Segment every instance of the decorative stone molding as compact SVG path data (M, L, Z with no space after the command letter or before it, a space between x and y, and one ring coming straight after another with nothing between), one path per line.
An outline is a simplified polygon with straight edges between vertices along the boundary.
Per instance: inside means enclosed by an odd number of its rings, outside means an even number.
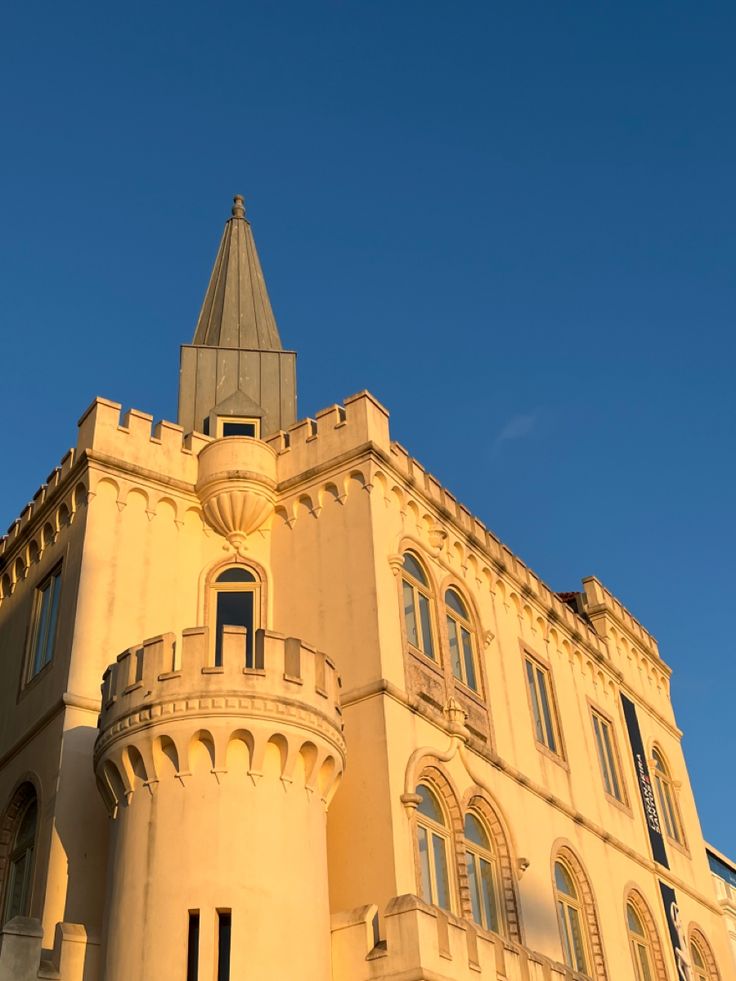
M227 539L228 543L241 555L246 549L248 535L258 530L272 515L276 500L276 452L267 444L249 437L224 437L205 446L199 454L199 471L196 489L207 522L217 532Z
M327 806L335 791L346 762L339 696L339 680L332 660L296 639L263 630L256 631L252 667L245 667L245 629L226 626L222 646L222 665L212 666L208 629L201 627L184 630L179 646L173 633L152 638L122 653L103 677L100 731L95 748L94 761L100 792L114 818L141 787L154 794L161 779L176 778L185 786L190 775L191 742L201 742L211 759L210 771L215 779L228 772L228 750L234 739L247 746L248 767L240 773L257 783L267 745L274 742L281 746L281 780L289 786L298 756L303 758L306 790L318 793Z

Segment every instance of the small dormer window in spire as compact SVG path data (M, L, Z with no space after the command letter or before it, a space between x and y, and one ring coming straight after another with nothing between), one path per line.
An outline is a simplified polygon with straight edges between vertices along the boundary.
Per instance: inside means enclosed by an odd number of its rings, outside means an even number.
M261 419L254 417L243 417L231 416L229 417L218 417L217 422L217 427L216 438L236 436L244 436L260 439L260 427Z

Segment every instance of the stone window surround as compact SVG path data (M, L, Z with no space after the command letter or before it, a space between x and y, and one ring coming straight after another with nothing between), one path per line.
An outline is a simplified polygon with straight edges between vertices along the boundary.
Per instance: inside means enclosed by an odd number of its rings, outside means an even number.
M417 783L428 786L438 798L448 819L448 858L450 889L456 908L456 914L473 923L476 929L483 930L473 919L465 855L464 815L470 809L480 816L492 842L498 864L498 888L504 925L510 939L522 944L518 896L515 883L514 862L507 833L497 807L480 787L471 786L460 799L450 778L438 764L431 763L419 768ZM416 827L416 809L412 807L411 826L417 888L421 882L421 868Z

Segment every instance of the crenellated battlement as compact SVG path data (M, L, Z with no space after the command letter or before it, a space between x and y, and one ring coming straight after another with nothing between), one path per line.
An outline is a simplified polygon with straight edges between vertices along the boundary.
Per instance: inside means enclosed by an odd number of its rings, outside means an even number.
M121 416L122 406L118 403L97 397L80 418L77 446L77 453L88 451L121 460L146 470L155 475L163 475L193 485L197 478L197 455L211 441L210 437L197 433L184 434L183 428L169 421L160 421L154 427L152 415L131 409Z
M633 640L654 657L659 658L659 652L656 640L606 587L596 577L586 577L583 581L584 592L583 599L585 610L595 625L598 632L605 636L608 632L605 622L599 622L603 616L610 616L619 627L628 633Z
M68 450L58 465L48 476L43 484L37 489L32 499L23 509L20 514L9 526L6 534L0 537L0 558L11 551L18 540L28 527L32 524L46 505L59 496L60 489L66 484L77 457L77 452L73 448Z
M363 391L344 400L343 405L333 405L317 413L315 419L307 418L299 421L287 430L278 433L265 441L279 454L278 469L279 483L283 484L321 465L368 443L374 443L388 452L390 444L388 412L369 392Z
M245 627L225 626L217 665L207 626L185 629L179 639L172 632L151 638L122 652L104 673L95 764L103 796L113 815L142 784L151 788L165 775L182 779L191 776L193 747L199 746L209 761L208 770L214 775L228 772L233 741L247 747L248 763L240 773L261 776L268 743L279 746L281 778L290 782L300 757L305 782L327 803L336 788L346 758L339 696L340 680L332 659L296 638L260 629L255 632L252 651L248 651Z
M100 729L105 734L129 716L147 712L152 705L196 697L213 698L228 695L251 695L281 697L311 707L342 728L339 694L340 681L333 661L323 653L297 639L261 629L255 631L253 649L248 665L246 628L228 625L224 628L220 664L214 665L214 651L208 626L184 629L180 641L172 632L151 638L122 652L103 675Z
M390 900L383 914L382 921L385 938L378 938L377 906L370 905L332 916L332 956L334 981L378 981L397 978L431 978L435 981L504 981L511 978L532 981L574 981L582 976L545 957L427 904L414 895L403 895Z

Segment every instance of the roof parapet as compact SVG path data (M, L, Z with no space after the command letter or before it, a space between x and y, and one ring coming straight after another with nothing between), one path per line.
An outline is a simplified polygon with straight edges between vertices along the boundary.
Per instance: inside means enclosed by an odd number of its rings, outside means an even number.
M607 615L611 617L619 627L626 631L631 637L636 642L651 655L660 658L657 641L604 585L594 576L583 578L584 596L584 606L587 613L604 637L606 633L606 625L600 621Z
M340 682L334 662L326 655L298 639L261 629L255 631L252 666L246 666L246 631L243 627L225 626L223 636L221 664L215 666L208 626L198 626L183 630L180 641L173 632L153 637L123 651L103 674L100 731L104 733L125 725L128 717L163 702L170 702L200 696L223 699L225 694L262 697L266 695L295 699L327 715L341 728L339 698Z
M550 981L571 981L573 974L562 965L500 936L480 929L468 921L452 916L411 894L390 899L383 914L385 940L378 940L373 931L377 906L369 905L353 911L334 915L331 922L333 967L338 975L365 981L378 977L413 977L452 978L456 981L494 981L498 978L544 978Z
M301 475L327 461L369 443L375 444L388 453L390 447L389 414L385 407L367 391L363 391L344 400L343 405L332 405L317 413L315 418L302 419L286 430L277 433L265 440L279 455L279 484Z

